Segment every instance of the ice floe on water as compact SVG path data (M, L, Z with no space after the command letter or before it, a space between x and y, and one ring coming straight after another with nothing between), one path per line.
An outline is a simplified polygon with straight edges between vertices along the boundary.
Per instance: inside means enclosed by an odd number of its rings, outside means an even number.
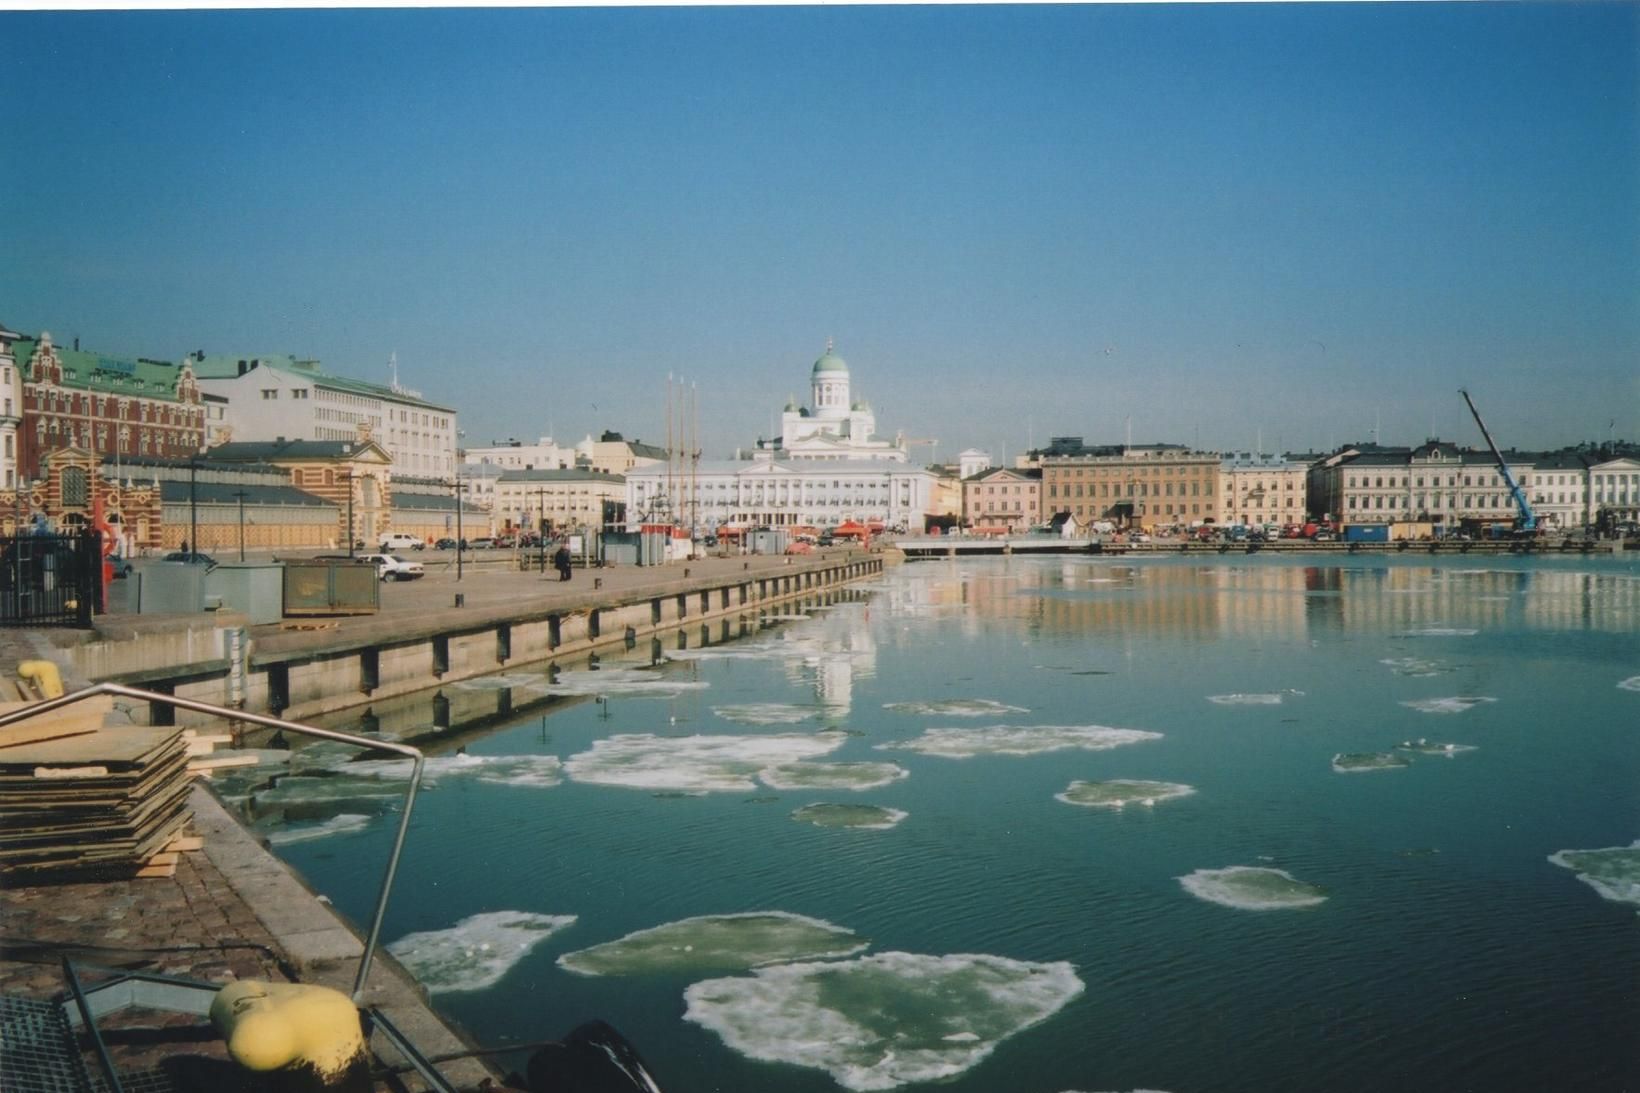
M1339 753L1333 757L1331 765L1334 772L1345 773L1375 772L1400 769L1410 766L1410 762L1404 757L1388 752L1376 753Z
M385 946L427 989L433 992L479 991L494 985L534 947L577 919L572 915L550 915L513 911L480 913L463 919L450 929L411 933Z
M1049 1018L1084 989L1070 963L1032 963L983 954L927 955L887 952L843 962L787 964L760 969L751 977L711 979L687 988L685 1018L717 1033L730 1048L752 1059L823 1069L845 1088L860 1091L886 1090L914 1082L929 1082L960 1075L985 1059L1002 1041Z
M1162 734L1149 731L1090 725L1077 726L1055 725L1029 726L994 725L983 727L930 728L919 737L902 742L876 745L878 750L904 750L948 758L966 758L991 754L1020 756L1074 749L1097 751L1162 738Z
M1136 804L1148 807L1160 802L1194 794L1196 790L1190 785L1158 781L1134 780L1117 780L1094 782L1072 781L1065 791L1055 795L1056 799L1068 804L1089 807L1120 809L1129 804Z
M1481 705L1495 703L1497 698L1482 696L1451 696L1437 698L1403 701L1399 704L1423 713L1438 714L1459 714Z
M1478 629L1472 628L1448 627L1425 627L1404 631L1404 636L1417 637L1461 637L1474 636L1479 633Z
M549 684L546 675L531 673L498 673L498 674L457 681L448 685L453 689L468 691L485 691L515 688L544 688Z
M461 753L428 757L424 762L422 787L434 787L459 779L469 779L488 784L538 788L558 785L562 780L562 762L558 757L547 755L478 755ZM412 760L363 760L331 768L342 776L390 780L408 779L412 768Z
M765 725L772 724L794 724L813 718L821 712L814 707L779 703L750 703L712 706L713 713L725 720L737 723Z
M1186 890L1200 899L1238 909L1259 911L1304 908L1318 905L1328 898L1318 887L1298 880L1284 870L1267 867L1234 866L1221 869L1200 869L1177 879Z
M1591 886L1605 899L1617 902L1640 904L1640 839L1629 846L1581 850L1561 850L1547 858L1551 863L1573 871L1578 879Z
M1618 683L1617 688L1633 692L1640 692L1640 675L1636 675L1628 678Z
M1027 713L1028 709L989 699L951 699L947 700L915 701L886 703L883 708L896 712L927 716L948 716L967 717L996 716L1011 713Z
M1430 741L1424 738L1414 740L1404 741L1394 746L1397 750L1419 755L1451 757L1463 753L1477 750L1475 746L1455 743Z
M848 957L867 949L869 942L847 929L821 920L781 911L769 911L694 917L631 933L619 939L559 956L558 963L567 970L589 976L673 975L747 971L767 964Z
M840 763L797 762L766 768L758 772L758 779L771 788L782 790L815 789L833 789L864 790L882 787L909 776L909 771L895 763L854 762Z
M792 819L826 828L852 828L872 830L886 830L895 827L909 815L906 811L871 805L824 803L816 803L793 810Z
M575 782L651 790L744 792L757 789L756 777L760 771L826 755L840 747L848 738L842 733L824 732L812 734L770 734L766 735L662 737L651 734L624 734L596 740L590 750L573 755L563 764L566 772Z
M266 832L265 836L268 842L277 846L281 846L322 839L337 835L354 833L364 830L375 817L353 813L342 813L317 822L296 824Z
M1207 696L1207 700L1216 704L1225 705L1279 705L1283 700L1282 693L1232 693L1227 694Z
M1387 666L1396 674L1415 678L1432 677L1440 674L1452 672L1454 669L1436 660L1412 657L1380 659L1380 663Z
M669 697L688 691L707 689L708 682L672 678L650 670L611 668L596 670L563 670L558 673L555 681L542 680L536 687L549 696L603 696L608 695Z

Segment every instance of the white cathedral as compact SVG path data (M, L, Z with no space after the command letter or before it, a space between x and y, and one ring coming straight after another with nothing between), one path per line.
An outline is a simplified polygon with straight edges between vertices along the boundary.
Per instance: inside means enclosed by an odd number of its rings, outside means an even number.
M930 469L909 465L906 441L898 436L893 442L874 438L875 417L868 403L851 400L849 367L829 346L811 370L812 410L789 402L783 413L780 436L759 442L748 458L635 468L625 473L627 514L630 527L656 522L673 522L702 531L724 527L831 527L847 521L919 531L932 506L937 477Z
M902 435L891 441L875 438L876 420L870 404L863 400L851 400L850 372L845 361L835 354L829 340L825 353L814 363L811 373L811 407L800 407L794 399L788 401L781 416L780 435L770 440L759 440L753 459L810 460L882 460L907 463L908 451Z

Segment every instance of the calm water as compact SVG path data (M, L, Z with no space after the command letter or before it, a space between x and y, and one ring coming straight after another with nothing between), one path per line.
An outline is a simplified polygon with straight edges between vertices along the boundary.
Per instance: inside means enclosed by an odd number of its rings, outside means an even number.
M1640 566L1615 560L1394 559L1316 566L1279 559L1112 561L1078 558L916 563L801 619L766 620L743 639L704 647L605 662L589 687L573 669L558 678L589 696L500 718L431 766L436 786L420 800L384 939L420 933L405 958L444 988L434 1001L487 1045L550 1039L597 1015L633 1039L668 1091L921 1087L915 1076L946 1072L949 1093L1059 1093L1066 1090L1607 1090L1640 1087L1640 925L1636 903L1613 900L1548 858L1559 851L1630 846L1640 837ZM286 858L357 921L366 921L393 823L382 787L310 754L318 773L256 799ZM686 918L781 911L852 931L831 969L781 968L813 943L693 924L591 976L566 971L558 957ZM1198 897L1178 878L1235 866L1284 871L1310 905L1256 910ZM1153 780L1193 787L1194 794L1111 810L1056 800L1074 781ZM444 696L524 711L549 685L539 666ZM1615 894L1640 900L1639 852L1580 861ZM822 826L792 813L812 804L880 806L879 827ZM1370 753L1389 769L1340 773L1333 757ZM1417 739L1474 747L1448 756L1394 749ZM1108 727L1161 734L1118 744ZM529 923L526 946L496 923Z

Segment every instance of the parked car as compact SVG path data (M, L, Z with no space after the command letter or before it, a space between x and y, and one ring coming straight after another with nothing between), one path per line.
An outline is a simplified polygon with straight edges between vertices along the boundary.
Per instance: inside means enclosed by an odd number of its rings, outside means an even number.
M418 579L425 575L421 563L407 560L396 555L386 554L362 554L355 559L362 564L372 564L376 566L378 575L381 580L395 579L400 581Z
M402 550L412 550L419 551L425 549L425 541L419 537L404 533L390 533L383 536L379 543L379 550L383 553L389 553Z
M475 550L493 549L496 545L497 541L491 537L479 537L467 541L466 549Z
M209 568L214 568L218 563L210 556L197 551L174 551L165 555L162 560L166 562L173 562L203 565Z
M456 539L448 537L444 537L436 540L433 545L435 550L443 550L454 549L456 546Z

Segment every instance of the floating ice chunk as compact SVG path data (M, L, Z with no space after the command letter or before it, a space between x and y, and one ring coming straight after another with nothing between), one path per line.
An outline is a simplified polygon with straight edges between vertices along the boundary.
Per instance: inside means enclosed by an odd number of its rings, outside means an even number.
M1640 692L1640 675L1636 675L1628 678L1618 683L1617 688L1633 692Z
M1282 701L1282 693L1232 693L1220 695L1208 696L1208 701L1223 705L1279 705Z
M595 741L590 750L572 756L563 764L567 773L576 782L652 790L747 792L757 789L755 778L759 771L829 754L848 740L843 733L825 732L813 734L777 734L771 735L662 737L651 734L622 734Z
M828 828L856 828L874 830L886 830L896 826L908 816L906 811L871 805L819 803L805 806L796 810L791 814L793 819Z
M536 673L515 673L500 673L457 681L449 685L455 690L478 691L499 690L513 688L545 688L548 684L547 676Z
M952 699L946 700L897 702L884 704L884 708L892 711L927 716L947 716L968 717L995 716L1010 713L1027 713L1028 709L988 699Z
M558 673L556 683L544 680L537 687L542 693L552 696L600 696L607 695L668 697L687 691L702 690L708 687L708 682L669 678L651 670L614 668L597 670L565 670Z
M1023 726L996 725L984 727L931 728L915 739L898 743L877 745L878 750L908 750L927 755L951 758L968 758L984 754L1026 755L1073 749L1096 751L1161 738L1162 734L1148 731L1091 725L1081 726Z
M813 918L780 911L771 911L694 917L631 933L617 940L559 956L558 963L571 972L591 976L707 974L749 970L766 964L847 957L863 951L870 943L845 928Z
M1448 697L1403 701L1399 704L1423 713L1438 714L1459 714L1477 706L1496 702L1497 698L1482 696L1452 696Z
M322 839L335 835L354 833L365 829L373 817L354 813L342 813L316 823L299 824L270 831L264 835L269 843L280 846Z
M456 753L426 758L424 765L422 786L437 786L448 780L469 778L482 783L526 787L548 787L558 785L562 780L562 762L554 755L479 755ZM332 768L347 776L376 778L386 780L408 779L412 769L412 760L365 760Z
M1437 661L1413 657L1381 659L1380 663L1389 667L1395 674L1411 677L1431 677L1439 674L1451 672L1452 668Z
M1420 637L1458 637L1475 636L1479 631L1473 628L1439 627L1427 627L1404 631L1405 636Z
M746 704L716 706L712 707L713 712L722 719L737 723L766 725L771 724L789 724L798 723L815 717L819 711L813 707L776 703L752 703Z
M1411 766L1408 760L1392 753L1339 753L1332 758L1332 768L1335 772L1344 773L1373 772L1399 769Z
M1199 869L1188 875L1177 878L1185 889L1200 899L1239 909L1259 911L1304 908L1318 905L1328 898L1318 887L1299 881L1283 870L1265 867L1234 866L1221 869Z
M430 992L478 991L494 985L536 945L577 920L575 915L559 916L512 911L474 914L446 930L411 933L385 946Z
M1133 802L1151 807L1158 802L1191 795L1197 791L1189 785L1168 782L1137 780L1112 780L1100 782L1073 781L1064 792L1055 795L1056 799L1071 805L1119 809Z
M863 790L883 787L909 776L909 772L895 763L876 763L868 762L834 763L798 762L763 769L758 775L759 779L771 788L783 790L812 789L836 789Z
M982 1061L1005 1039L1049 1018L1084 989L1070 963L1031 963L982 954L936 956L889 952L844 962L789 964L760 969L751 977L715 979L694 984L685 991L686 1018L717 1033L730 1048L751 1058L822 1069L846 1088L859 1091L886 1090L908 1083L933 1081L961 1074Z
M1578 879L1591 886L1605 899L1617 902L1640 904L1640 839L1629 846L1583 850L1561 850L1547 858L1551 863L1574 871Z
M1396 750L1422 755L1451 757L1466 752L1477 750L1475 746L1455 743L1433 742L1423 738L1405 741L1396 745Z

